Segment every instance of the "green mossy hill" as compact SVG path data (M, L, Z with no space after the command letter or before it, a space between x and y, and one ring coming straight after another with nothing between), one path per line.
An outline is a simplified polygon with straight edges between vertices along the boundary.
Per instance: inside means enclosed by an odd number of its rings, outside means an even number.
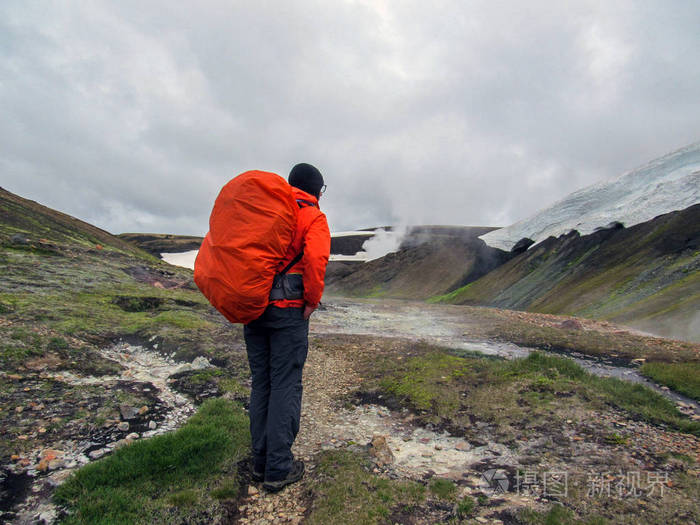
M328 292L342 295L368 297L387 297L409 299L424 299L453 290L482 276L502 264L510 257L508 253L489 247L477 237L494 229L485 227L445 227L417 227L406 236L399 251L369 262L348 268L348 272L330 272L327 286Z
M697 313L700 309L700 203L684 210L662 215L650 221L632 227L603 230L582 237L575 231L557 238L551 237L521 254L472 283L432 300L459 304L484 305L546 313L572 315L611 320L661 335L693 341L700 340L700 325L697 321Z
M21 249L50 252L56 252L69 247L78 247L90 250L117 251L141 258L149 258L146 254L131 244L122 240L99 228L71 216L54 210L30 200L18 196L0 187L0 245Z
M123 233L116 236L120 239L133 244L139 248L159 258L161 253L179 253L194 250L198 250L204 237L166 234L136 233Z
M198 402L211 395L227 392L237 398L245 397L241 385L249 374L244 356L241 327L230 324L212 308L194 284L191 270L172 266L105 232L72 218L2 191L0 223L0 397L0 404L14 406L21 411L1 411L0 422L6 430L0 452L0 462L8 460L11 454L43 446L52 439L59 439L64 428L79 437L87 438L92 430L115 416L109 412L101 413L109 396L96 394L94 403L82 411L60 411L61 424L39 433L23 411L35 403L51 412L55 406L43 403L47 390L57 389L41 375L65 371L81 376L107 376L121 374L122 366L103 351L121 339L173 357L177 361L190 362L201 355L217 366L226 368L226 374L203 379L200 373L181 378L183 390L193 395ZM58 408L70 406L70 398L57 391L50 395ZM111 395L113 388L106 383L98 388Z

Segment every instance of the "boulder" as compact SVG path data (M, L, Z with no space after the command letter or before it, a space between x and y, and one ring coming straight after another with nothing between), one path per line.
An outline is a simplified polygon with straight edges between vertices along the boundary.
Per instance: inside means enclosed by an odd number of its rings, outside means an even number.
M526 251L529 247L533 245L535 241L529 238L524 237L515 244L511 250L511 255L517 255Z

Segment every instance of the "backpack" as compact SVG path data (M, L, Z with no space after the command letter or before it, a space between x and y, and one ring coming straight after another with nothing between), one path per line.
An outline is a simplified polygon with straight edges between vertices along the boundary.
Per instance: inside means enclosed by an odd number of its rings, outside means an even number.
M248 171L235 177L224 186L215 201L209 223L209 230L202 243L194 264L194 281L213 306L232 323L248 323L258 318L267 306L277 269L286 255L295 233L299 208L289 184L277 174L260 171Z

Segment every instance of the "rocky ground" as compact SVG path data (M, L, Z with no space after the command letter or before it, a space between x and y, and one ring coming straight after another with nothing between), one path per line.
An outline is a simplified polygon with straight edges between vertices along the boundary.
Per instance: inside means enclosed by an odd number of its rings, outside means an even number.
M305 372L302 424L293 452L308 464L305 479L276 495L266 493L259 484L245 482L233 514L238 522L252 524L317 522L326 495L319 489L336 479L319 467L331 454L348 452L368 459L368 474L376 478L431 487L440 479L456 487L448 498L430 490L419 505L392 508L386 522L407 523L458 522L467 515L457 511L461 501L478 501L467 517L479 523L528 523L525 512L545 513L557 502L580 515L621 513L630 517L646 511L658 522L673 516L676 523L691 523L698 510L688 494L698 494L700 443L696 437L640 421L619 410L575 406L561 427L541 425L530 428L526 417L513 435L504 435L493 421L474 418L469 432L430 422L413 407L377 390L371 362L379 354L402 361L424 342L465 352L484 351L512 358L525 356L530 349L489 338L489 329L460 307L432 306L407 302L368 302L333 299L313 318L312 344ZM245 379L239 388L226 367L213 366L208 358L196 357L190 362L163 352L155 339L149 347L123 343L99 347L96 356L108 363L102 374L66 369L46 356L17 370L2 373L2 425L13 438L8 464L3 466L3 519L16 523L52 523L61 513L49 500L53 490L77 468L134 441L178 428L202 400L222 395L246 403ZM655 489L656 494L607 499L566 497L545 489L543 475L570 472L571 491L578 496L591 484L620 491ZM622 328L585 322L573 329L621 335L629 333ZM565 319L548 316L536 322L560 325Z
M426 484L435 478L453 481L458 488L458 497L471 496L482 502L470 519L479 523L526 523L517 517L523 509L546 510L554 502L567 499L543 487L541 477L549 473L569 472L577 493L587 489L586 483L601 480L588 478L589 473L600 472L602 487L634 489L650 488L648 476L661 483L667 496L672 487L668 472L681 471L697 480L700 471L685 466L681 461L666 463L658 458L672 457L689 458L694 466L700 459L700 440L690 435L667 431L630 418L618 410L573 414L564 433L555 428L539 428L528 437L519 437L515 444L501 442L492 425L483 421L475 421L478 437L466 438L433 425L423 425L416 413L379 396L371 399L363 389L365 383L356 358L367 348L384 342L368 344L366 340L334 338L330 344L320 336L317 347L310 352L305 371L305 388L301 429L294 448L295 454L307 461L308 474L304 480L279 494L266 494L259 485L251 484L239 508L240 522L262 525L270 523L299 523L314 512L314 488L322 477L315 468L320 455L332 450L350 450L369 454L373 461L372 472L381 478L417 480ZM397 523L419 523L458 522L454 503L447 504L435 496L411 513L400 516ZM657 514L666 502L654 501L652 493L650 500L615 499L615 505L651 507ZM487 478L489 471L502 473L510 486L502 492ZM676 522L692 523L693 502L682 496L688 521L681 517ZM587 506L599 508L605 505L593 497ZM626 486L628 472L640 473ZM606 441L604 436L618 436L619 442ZM517 486L519 473L521 486Z

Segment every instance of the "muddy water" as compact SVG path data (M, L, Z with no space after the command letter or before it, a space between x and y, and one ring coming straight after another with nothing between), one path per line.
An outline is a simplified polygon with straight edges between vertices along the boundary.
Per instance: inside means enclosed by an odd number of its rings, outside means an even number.
M324 303L324 308L315 314L311 326L311 333L328 334L339 333L415 339L421 340L453 349L458 353L477 351L484 354L511 359L525 357L536 349L497 341L472 338L469 330L474 327L474 321L461 314L459 307L393 300L355 300L333 297ZM578 353L557 352L572 359L589 372L602 377L612 377L648 386L674 402L684 404L686 412L700 415L700 403L664 388L642 376L635 367L621 360L591 357Z

